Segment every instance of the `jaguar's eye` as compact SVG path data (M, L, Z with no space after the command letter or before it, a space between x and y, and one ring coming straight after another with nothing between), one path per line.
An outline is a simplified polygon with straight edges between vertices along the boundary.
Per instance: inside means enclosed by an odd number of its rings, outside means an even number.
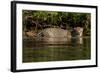
M41 37L44 37L44 34L41 34Z

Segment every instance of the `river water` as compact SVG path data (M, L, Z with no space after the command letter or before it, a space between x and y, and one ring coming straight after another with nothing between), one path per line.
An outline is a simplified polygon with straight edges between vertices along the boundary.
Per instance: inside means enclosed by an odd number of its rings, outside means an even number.
M22 55L23 53L22 58L24 59L22 59L24 63L33 62L39 62L54 61L67 61L71 60L69 61L74 60L86 60L91 58L91 44L90 37L84 37L79 39L81 40L79 41L76 39L71 40L71 42L68 42L65 44L66 43L62 44L57 43L59 44L48 44L41 42L36 42L33 40L29 40L23 39L23 51Z

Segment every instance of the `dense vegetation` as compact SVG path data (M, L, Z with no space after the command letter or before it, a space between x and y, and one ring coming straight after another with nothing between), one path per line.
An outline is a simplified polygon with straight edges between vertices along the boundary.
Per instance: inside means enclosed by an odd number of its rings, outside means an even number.
M89 13L82 13L68 12L60 12L52 11L54 12L50 11L35 11L27 10L23 10L22 14L23 12L23 29L34 30L37 32L40 30L45 29L43 28L55 27L59 27L63 29L71 29L71 28L79 26L79 27L83 27L84 31L83 33L86 37L86 35L90 35L91 24L90 19L91 21L91 14Z

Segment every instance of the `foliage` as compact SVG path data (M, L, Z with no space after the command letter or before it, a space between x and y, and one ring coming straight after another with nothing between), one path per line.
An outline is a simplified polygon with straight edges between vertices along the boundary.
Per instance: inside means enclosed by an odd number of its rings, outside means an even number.
M35 23L34 25L36 25L34 27L38 26L36 27L39 29L41 29L37 27L41 26L42 28L51 27L59 27L64 29L68 29L79 26L79 27L83 27L84 31L84 35L90 35L90 30L91 24L90 19L91 21L91 14L89 13L82 13L68 12L63 12L49 11L35 11L27 10L23 10L22 14L23 12L23 24L24 28L23 26L24 29L28 25L32 25L33 24L32 21L36 22ZM31 19L29 19L29 22L32 22L30 23L28 23L28 18L30 15Z

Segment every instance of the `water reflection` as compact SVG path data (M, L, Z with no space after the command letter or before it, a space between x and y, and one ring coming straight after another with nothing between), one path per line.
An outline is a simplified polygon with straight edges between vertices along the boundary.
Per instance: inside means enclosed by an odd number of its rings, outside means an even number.
M90 44L90 38L88 37L84 38L72 38L70 42L66 42L66 45L65 43L63 44L59 43L61 44L57 43L59 44L55 43L57 44L48 44L42 42L44 41L40 42L35 42L32 40L23 40L23 62L37 62L52 61L56 61L71 60L82 60L89 59L91 58L90 47L91 49Z
M71 42L72 46L76 46L82 44L83 44L83 38L82 37L80 38L71 38Z

